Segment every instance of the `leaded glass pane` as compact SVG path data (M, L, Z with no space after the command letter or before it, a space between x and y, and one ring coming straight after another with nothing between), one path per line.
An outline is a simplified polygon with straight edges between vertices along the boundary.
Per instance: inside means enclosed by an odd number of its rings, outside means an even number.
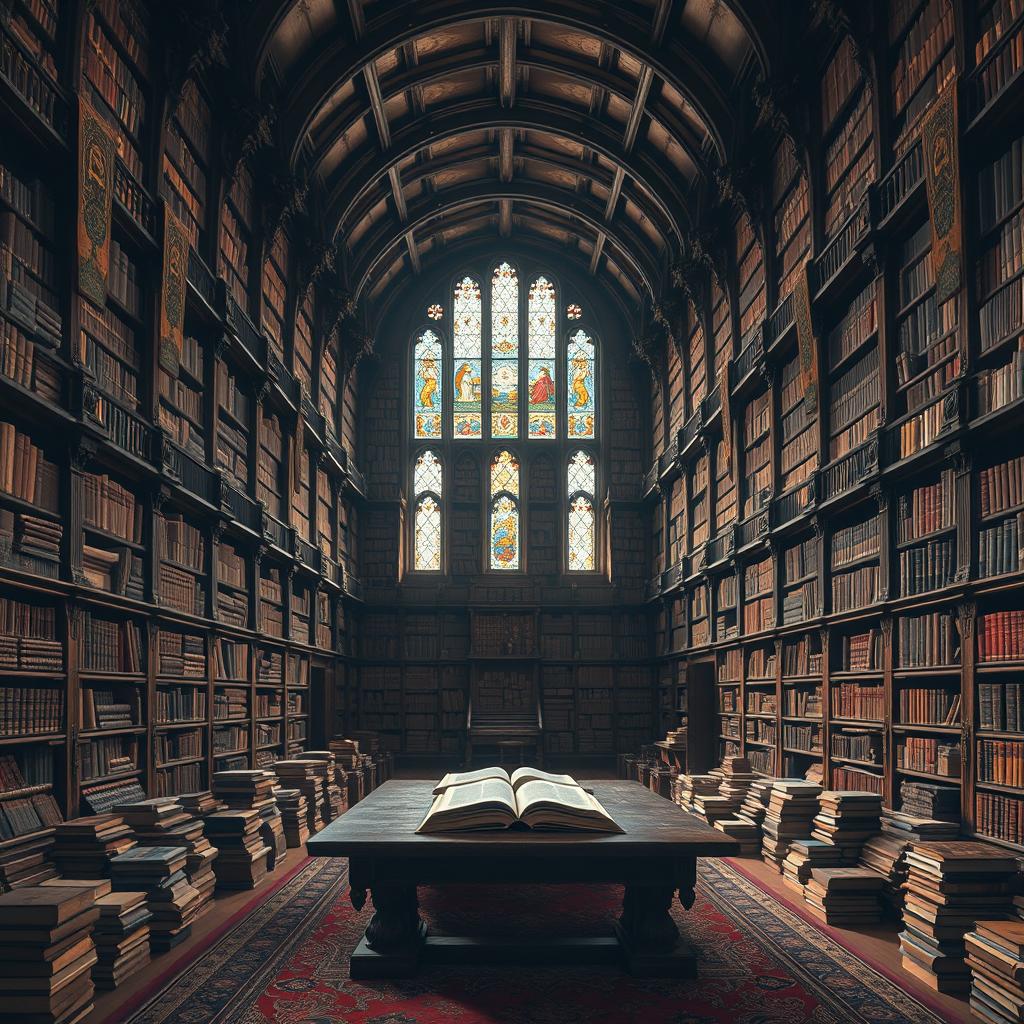
M596 395L595 368L595 349L593 341L583 330L578 330L569 340L567 355L567 366L569 385L567 396L568 414L568 432L570 437L591 438L596 437L595 410Z
M568 464L567 485L567 492L570 497L577 492L582 491L590 495L595 494L595 467L593 458L587 453L583 451L577 451L571 457Z
M579 495L570 502L568 520L568 567L570 571L593 571L595 567L595 518L592 501L583 495Z
M413 399L414 433L417 438L435 438L441 435L442 395L441 375L442 357L440 339L432 330L425 330L415 345L414 368L414 395Z
M415 516L415 566L416 570L435 571L441 570L441 509L434 497L428 494L417 501Z
M482 315L481 292L479 284L467 275L455 287L453 301L453 435L457 437L482 437Z
M519 510L515 501L507 495L503 494L491 503L491 545L490 564L492 569L505 570L514 570L519 568Z
M493 457L491 465L491 493L492 497L496 495L501 491L507 491L514 496L519 497L519 462L515 455L504 449Z
M528 436L535 438L556 438L556 298L554 286L543 275L531 285L528 300L529 359L528 366Z
M497 438L514 438L518 436L519 341L518 308L519 295L517 272L506 262L502 262L493 272L491 286L491 435Z
M414 473L414 493L418 495L425 491L431 491L438 495L442 494L443 479L442 464L439 458L431 451L425 451L417 458Z

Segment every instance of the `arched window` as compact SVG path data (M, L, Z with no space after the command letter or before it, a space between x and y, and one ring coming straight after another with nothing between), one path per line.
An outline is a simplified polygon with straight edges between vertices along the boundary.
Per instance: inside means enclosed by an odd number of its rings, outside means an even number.
M518 570L520 566L520 468L518 458L508 450L501 450L492 457L490 468L490 568L497 570Z
M443 463L432 450L424 450L417 456L414 469L414 519L413 530L414 568L419 571L442 571L443 507L442 503L443 485Z
M601 366L599 362L598 325L588 318L591 310L571 288L548 270L499 257L467 267L425 302L424 319L411 338L407 404L412 445L407 468L408 517L405 549L408 569L464 575L485 571L530 570L539 574L598 571L602 557L596 480L601 424ZM526 556L526 520L539 538L534 560ZM452 491L441 496L442 474ZM428 468L437 478L427 482ZM549 463L542 473L537 461Z
M597 521L595 509L596 471L594 456L583 450L577 450L570 456L567 467L567 568L571 572L596 570L597 532Z

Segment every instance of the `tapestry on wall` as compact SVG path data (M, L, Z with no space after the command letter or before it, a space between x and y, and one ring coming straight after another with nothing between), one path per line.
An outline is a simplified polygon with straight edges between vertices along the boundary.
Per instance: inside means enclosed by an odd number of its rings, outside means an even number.
M816 411L818 403L818 365L817 344L814 334L810 300L810 286L811 260L805 262L803 273L799 275L793 292L794 308L794 317L796 325L801 385L803 390L803 399L807 412Z
M922 131L927 193L932 240L931 257L935 282L935 297L937 302L945 302L957 292L961 283L961 259L962 239L959 196L957 111L956 87L948 88L934 105L925 120Z
M164 215L163 259L161 289L159 362L160 367L177 376L183 344L183 332L189 244L186 227L165 202Z
M106 304L110 257L112 200L115 186L114 180L116 151L115 138L110 128L85 98L79 96L79 143L78 147L79 177L77 239L79 268L78 283L80 293L101 308Z

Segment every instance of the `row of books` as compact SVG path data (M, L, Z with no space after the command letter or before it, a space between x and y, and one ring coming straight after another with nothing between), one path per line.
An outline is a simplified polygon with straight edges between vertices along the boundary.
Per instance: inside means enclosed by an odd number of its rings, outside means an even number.
M55 465L47 459L42 449L34 444L30 436L9 422L0 421L0 490L48 512L58 513L60 493L58 473Z
M988 612L977 616L977 649L978 661L982 663L1024 658L1024 610L1013 609L1004 611Z
M882 760L881 737L879 733L866 730L842 730L831 735L831 753L833 757L880 764Z
M80 774L81 781L95 781L108 776L137 770L139 766L139 746L136 738L129 736L94 737L79 744Z
M881 671L883 667L883 641L881 629L873 628L865 632L843 636L841 643L841 671Z
M848 572L835 574L832 579L832 612L847 611L867 606L876 602L878 598L880 585L880 567L876 565L865 565Z
M1024 456L1018 456L997 465L980 470L978 476L980 511L983 518L1024 505Z
M1024 549L1024 512L1020 512L994 525L980 528L978 540L978 578L1016 571L1022 566L1022 549Z
M158 767L169 762L204 756L205 751L204 732L201 728L190 730L177 730L159 733L153 737L153 749L155 761Z
M953 525L955 521L955 478L952 470L944 470L936 483L915 488L909 494L900 496L897 505L897 541L901 543L913 541Z
M913 668L959 664L959 630L955 617L950 612L932 612L916 616L902 616L897 619L897 663L899 668Z
M885 695L883 686L867 686L852 682L843 682L832 686L831 707L833 716L845 719L871 721L883 721L885 717Z
M142 543L142 508L134 493L105 474L82 473L81 478L81 493L83 517L86 524L134 543Z
M975 827L981 834L1010 843L1021 844L1024 840L1024 800L995 793L975 792Z
M128 728L142 724L142 700L138 688L131 686L121 688L117 690L86 686L81 689L79 715L80 727L87 730Z
M976 378L978 414L985 415L1024 397L1024 352L1019 347L1011 353L1009 362L1001 366L980 370ZM1017 344L1024 344L1024 339Z
M103 619L86 610L83 617L82 670L96 672L110 672L136 674L144 671L144 649L141 626L133 620L117 620Z
M897 696L898 719L901 724L941 725L948 726L959 724L960 712L960 694L948 688L923 686L925 687L905 687L900 689Z
M989 683L978 681L976 685L978 709L978 723L980 731L999 731L1024 732L1024 683Z
M207 695L204 689L196 686L185 686L172 688L158 687L154 697L155 720L159 724L173 724L179 722L205 719L207 714Z
M880 554L880 517L875 516L864 521L839 529L833 534L831 546L831 564L834 569L840 569L865 557Z
M45 687L5 686L0 689L0 737L15 737L60 733L64 725L64 691L59 687Z
M783 689L783 714L790 717L815 718L822 718L822 699L820 687L810 688L802 686L796 686Z
M978 739L977 746L978 755L977 768L979 781L1020 788L1024 786L1024 739L986 739Z
M181 633L161 629L157 640L158 674L183 678L204 679L206 675L205 638L201 635Z
M941 740L933 737L904 737L897 743L896 758L897 767L904 770L919 772L950 778L959 778L961 771L961 753L959 743Z
M898 565L898 581L901 595L917 594L941 588L951 582L956 572L957 557L955 538L937 540L931 540L920 546L907 549L899 552Z

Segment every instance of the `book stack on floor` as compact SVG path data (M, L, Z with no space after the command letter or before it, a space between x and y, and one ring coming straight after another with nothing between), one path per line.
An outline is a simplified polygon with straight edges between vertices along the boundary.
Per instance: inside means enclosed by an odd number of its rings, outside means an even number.
M814 867L804 890L804 899L810 910L830 925L847 927L879 924L882 912L881 897L884 879L881 874L869 868L853 867Z
M324 779L323 798L323 811L325 822L330 822L347 810L347 780L345 770L336 763L335 755L330 751L304 751L301 759L310 760L319 760L327 763L327 771Z
M812 838L832 843L841 851L844 865L855 865L859 859L863 842L880 832L880 820L882 809L881 796L861 791L840 791L830 790L822 793L819 800L819 811L813 821Z
M788 886L803 895L803 889L810 879L812 870L817 867L837 867L843 864L842 851L830 842L815 838L794 840L790 843L788 852L782 864L782 870L784 881Z
M904 814L921 818L932 819L960 823L960 791L954 787L936 785L908 780L901 782L900 792L901 800L900 810Z
M274 791L277 780L273 771L263 769L214 772L213 783L214 795L225 802L230 810L255 810L259 815L263 843L269 850L266 861L266 871L271 871L286 855L287 847L280 813L277 807Z
M111 859L132 849L136 844L131 828L120 813L109 813L82 817L66 821L55 828L53 859L61 873L67 877L95 879L109 877Z
M216 880L213 867L218 853L205 834L203 820L184 810L178 797L166 796L119 806L119 810L133 830L134 839L142 846L181 846L187 850L186 874L190 883L200 894L200 901L196 908L193 923L211 909Z
M751 784L740 808L740 816L748 819L757 825L761 825L766 815L773 785L776 780L770 779L757 778Z
M967 994L972 974L965 961L964 935L973 928L976 921L1009 916L1013 911L1013 892L1017 867L1015 857L978 842L954 841L950 842L914 842L905 854L908 867L903 914L904 929L900 934L901 960L903 968L938 992Z
M325 777L325 767L323 762L303 759L291 759L275 762L274 770L283 784L289 788L297 789L306 797L307 811L307 825L311 834L315 834L324 826L323 811L323 781Z
M693 800L694 813L703 818L710 824L714 825L716 821L735 818L755 777L750 768L749 762L745 757L731 756L724 759L719 769L708 775L720 778L717 792L713 795L695 794Z
M719 775L704 774L700 775L680 775L681 795L680 807L693 813L696 799L700 798L717 796L721 780Z
M47 830L0 842L0 892L5 892L18 888L37 885L49 878L55 877L59 871L51 862L54 839L53 831Z
M299 848L304 846L310 835L308 824L306 797L297 789L277 789L276 794L277 802L280 809L286 842L289 848Z
M150 922L153 916L147 903L147 895L143 890L111 892L97 899L96 904L100 914L93 933L98 959L93 969L93 979L97 988L107 990L115 988L150 962Z
M863 845L859 861L860 866L873 869L883 875L882 897L884 904L897 913L902 911L904 894L903 885L907 876L907 867L904 854L910 845L911 840L889 832L882 832L867 840Z
M762 860L780 872L792 840L810 838L813 819L818 811L818 798L822 790L818 784L801 780L777 779L772 788L768 809L762 824L763 835Z
M1007 920L982 920L977 922L973 931L967 933L964 938L967 965L971 973L970 1007L976 1017L997 1024L1018 1024L1024 1017L1024 921L1018 917Z
M183 809L194 817L205 818L208 814L227 809L227 805L222 801L216 798L210 790L178 795L177 799Z
M95 906L92 888L31 886L0 895L0 1017L14 1021L53 1024L76 1024L87 1016L93 1007L94 987L91 972L98 959L91 934L100 912Z
M148 847L139 846L111 860L111 874L114 890L120 892L145 891L147 908L153 916L150 922L150 941L153 952L163 952L176 946L191 934L191 927L201 903L200 893L191 885L185 872L188 851L182 846L166 846Z
M271 850L264 842L261 832L262 820L259 811L248 809L217 811L205 819L206 834L219 852L214 865L218 889L229 890L240 890L253 889L265 879L268 869L267 863Z
M344 768L347 774L348 798L348 806L352 806L365 796L364 773L362 769L362 757L360 753L358 741L352 738L334 737L328 742L328 747L335 755L336 763Z
M949 821L916 816L886 808L883 812L880 822L882 832L910 840L925 841L951 841L958 838L960 831L960 820Z
M714 827L740 842L740 855L757 855L761 849L761 829L758 825L743 817L732 817L714 821Z

